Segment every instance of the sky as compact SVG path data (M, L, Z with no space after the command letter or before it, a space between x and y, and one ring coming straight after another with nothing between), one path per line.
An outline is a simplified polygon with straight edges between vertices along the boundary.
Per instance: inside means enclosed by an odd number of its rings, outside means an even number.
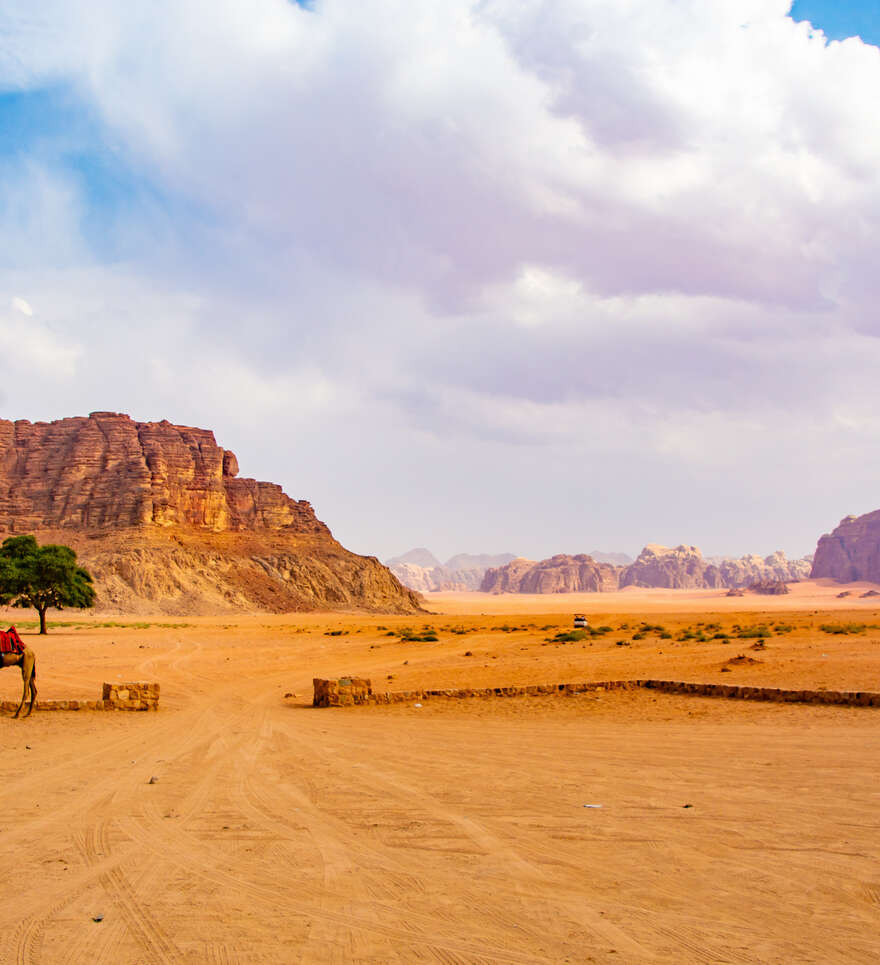
M875 266L880 243L880 27L876 3L763 0L320 0L304 5L281 0L5 0L0 24L0 417L37 421L104 410L214 429L219 444L236 452L243 474L280 483L293 498L307 498L346 547L383 558L423 545L443 559L457 552L511 552L534 558L599 549L637 553L647 542L698 544L707 555L808 551L845 515L880 508L880 275Z

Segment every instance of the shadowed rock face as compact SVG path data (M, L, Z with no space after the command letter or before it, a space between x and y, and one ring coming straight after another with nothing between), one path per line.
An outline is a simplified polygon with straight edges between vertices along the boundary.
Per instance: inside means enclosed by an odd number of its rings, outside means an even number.
M831 534L825 534L819 539L811 572L812 578L831 578L842 582L861 581L880 582L880 509L858 517L846 516Z
M339 545L305 500L292 500L278 485L239 477L236 455L218 446L211 431L163 422L140 423L123 414L101 412L47 423L0 420L0 538L16 533L34 533L41 542L58 541L72 546L96 578L99 605L137 612L193 613L255 608L276 611L351 606L405 612L419 608L419 597L403 587L375 558L355 556Z

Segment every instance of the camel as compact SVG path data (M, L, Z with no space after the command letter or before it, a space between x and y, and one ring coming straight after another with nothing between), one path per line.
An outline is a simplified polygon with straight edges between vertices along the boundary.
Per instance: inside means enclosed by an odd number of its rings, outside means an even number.
M29 716L32 712L37 693L35 681L35 652L29 648L25 648L23 652L14 652L0 654L0 668L20 666L23 683L23 691L20 705L13 716L17 719L23 707L30 688L30 702L25 717Z

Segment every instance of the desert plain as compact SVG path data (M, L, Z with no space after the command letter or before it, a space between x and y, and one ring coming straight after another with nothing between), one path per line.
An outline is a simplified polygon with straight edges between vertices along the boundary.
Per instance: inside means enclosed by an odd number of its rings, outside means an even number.
M7 611L37 654L39 698L97 699L104 681L155 680L162 686L159 712L37 711L25 721L1 718L0 782L3 902L0 908L0 963L240 963L335 962L870 963L880 959L880 708L761 703L634 691L561 696L421 701L389 706L313 709L312 677L367 676L376 690L539 684L643 677L811 689L880 690L880 598L861 597L870 587L808 580L781 597L726 597L722 591L627 590L619 593L547 596L429 595L426 613L406 617L353 613L238 615L209 618L86 617L53 612L48 636L38 637L26 611ZM608 631L565 640L576 611ZM0 699L20 697L18 671L0 674Z

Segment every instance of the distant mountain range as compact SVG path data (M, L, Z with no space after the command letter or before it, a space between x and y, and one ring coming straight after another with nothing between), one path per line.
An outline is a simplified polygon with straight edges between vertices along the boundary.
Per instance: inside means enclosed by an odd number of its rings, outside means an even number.
M487 571L500 568L521 559L510 553L492 554L474 554L458 553L442 564L428 548L418 547L398 556L389 559L384 562L405 586L422 592L476 590L480 589ZM595 562L619 567L629 565L634 561L625 553L594 550L588 556Z
M514 593L605 592L632 586L686 589L749 587L754 584L794 581L809 577L811 564L807 559L789 561L781 551L766 557L750 555L739 558L721 558L711 562L704 558L697 547L682 545L673 548L648 543L636 560L624 566L601 562L588 555L559 555L538 562L522 559L486 571L480 589L485 593Z
M428 549L420 547L385 562L405 586L421 592L448 591L480 591L494 593L606 592L631 586L677 588L739 588L762 582L782 582L809 578L811 559L788 560L781 551L766 557L749 555L738 558L722 557L704 558L697 547L681 545L672 548L649 543L635 561L625 553L593 550L590 554L569 555L561 554L537 562L508 554L457 554L442 564Z
M404 585L420 592L478 590L485 574L488 569L505 565L516 558L514 554L507 553L497 554L456 554L443 564L427 548L419 547L384 562Z

